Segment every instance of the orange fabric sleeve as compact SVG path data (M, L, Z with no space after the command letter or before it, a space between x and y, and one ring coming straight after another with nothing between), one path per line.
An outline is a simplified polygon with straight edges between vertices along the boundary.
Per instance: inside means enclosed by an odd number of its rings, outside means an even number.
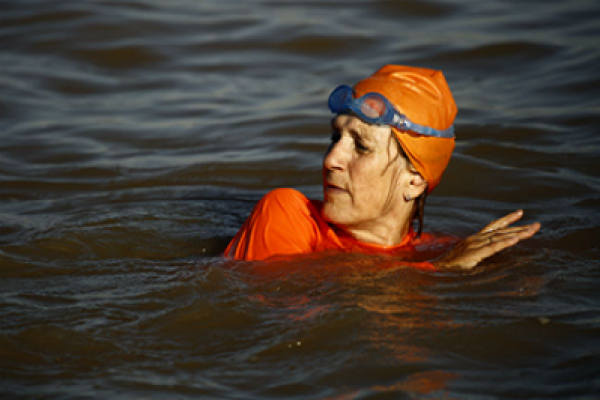
M313 251L319 234L318 226L310 214L316 212L306 197L294 189L283 188L271 191L260 200L254 208L251 214L237 234L232 240L224 252L225 256L231 257L240 260L261 260L274 255L283 255L309 253Z

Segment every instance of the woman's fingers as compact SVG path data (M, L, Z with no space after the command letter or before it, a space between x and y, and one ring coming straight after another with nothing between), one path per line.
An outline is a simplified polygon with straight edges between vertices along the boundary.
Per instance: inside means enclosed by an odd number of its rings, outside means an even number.
M463 267L471 268L477 264L482 260L487 258L507 248L515 245L522 240L529 238L535 234L540 228L539 222L525 226L512 228L500 231L496 231L492 234L479 234L472 238L469 244L462 250L463 258Z
M502 240L506 238L513 237L517 237L521 239L527 238L532 236L536 232L540 229L540 224L538 223L531 224L522 226L506 228L490 231L483 233L479 233L473 236L473 239L478 242L485 242Z
M504 228L509 225L521 219L523 215L523 210L518 210L511 213L494 221L493 221L481 230L480 233L485 233L493 231L499 229Z
M463 270L470 269L474 267L483 260L534 235L540 228L540 224L536 223L515 227L510 225L521 219L523 214L522 210L518 210L488 224L484 229L460 242L448 253L436 261L435 265L441 268L459 268Z
M483 238L484 237L488 237L493 236L499 234L505 234L518 233L532 228L533 224L528 225L514 226L510 226L503 228L496 229L478 233L478 234L475 235Z
M478 263L482 260L491 256L507 248L515 245L522 240L529 238L535 234L540 228L540 223L535 223L507 233L497 233L493 235L488 235L484 237L479 237L477 241L471 243L470 249L466 249L466 254L470 254L470 259Z

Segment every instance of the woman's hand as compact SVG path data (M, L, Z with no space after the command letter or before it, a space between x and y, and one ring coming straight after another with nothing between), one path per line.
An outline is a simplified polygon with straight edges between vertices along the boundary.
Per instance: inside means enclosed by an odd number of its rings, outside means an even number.
M493 255L508 247L515 245L520 241L532 237L540 228L540 224L538 223L515 227L509 226L519 220L523 214L523 210L518 210L499 219L492 222L479 232L462 240L451 250L432 263L439 269L466 270L474 268L480 261Z

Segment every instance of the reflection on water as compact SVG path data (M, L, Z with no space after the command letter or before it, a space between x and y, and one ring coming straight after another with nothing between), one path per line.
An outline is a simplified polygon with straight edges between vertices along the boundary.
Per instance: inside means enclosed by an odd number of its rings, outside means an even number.
M3 1L0 16L0 336L1 398L272 398L335 399L414 398L591 398L599 393L600 300L595 290L599 283L600 186L597 158L600 153L598 113L600 8L594 1L531 2L495 1L345 1L299 2L258 0L244 1L160 2L149 0L114 2ZM378 257L329 255L307 256L270 265L232 262L218 256L262 194L275 187L295 187L311 197L320 197L320 162L328 143L329 117L325 102L330 90L340 83L352 83L388 62L443 69L459 106L456 152L443 180L428 201L425 227L436 233L465 236L502 214L523 207L526 222L539 220L544 228L535 238L492 259L468 277L389 268L389 261Z

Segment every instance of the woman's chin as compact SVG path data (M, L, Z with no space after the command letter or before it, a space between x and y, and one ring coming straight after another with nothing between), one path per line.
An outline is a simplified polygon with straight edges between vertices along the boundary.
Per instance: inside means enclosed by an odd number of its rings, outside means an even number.
M332 201L325 201L322 208L321 213L322 216L327 222L338 225L343 225L349 221L346 221L348 214L347 209L338 204Z

